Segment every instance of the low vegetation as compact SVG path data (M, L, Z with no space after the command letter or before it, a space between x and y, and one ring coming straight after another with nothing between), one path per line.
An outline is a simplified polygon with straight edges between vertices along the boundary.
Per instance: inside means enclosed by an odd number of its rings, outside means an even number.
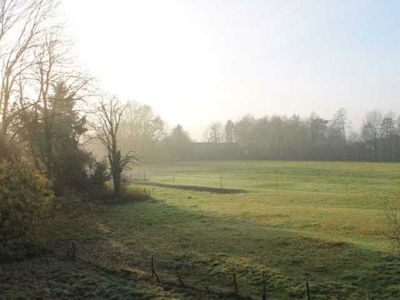
M152 297L163 297L163 293L172 293L168 297L202 299L208 289L210 293L208 298L233 297L234 286L232 276L236 274L239 294L246 297L260 298L265 279L267 293L271 298L285 299L306 297L305 281L309 282L310 292L314 299L345 299L375 298L394 299L399 297L399 275L400 259L394 246L386 236L392 228L384 212L384 204L398 195L399 191L392 187L392 181L399 180L400 166L391 164L271 162L209 162L200 165L197 161L173 164L144 166L152 182L150 170L174 174L177 185L184 177L193 184L204 185L204 181L194 181L191 175L197 174L197 178L218 178L215 174L222 174L227 186L230 178L236 187L246 189L246 193L226 194L162 187L144 187L154 200L106 205L90 205L86 208L55 215L44 228L42 236L49 240L55 252L63 258L66 253L66 241L76 241L77 256L109 270L123 270L136 274L133 281L158 286L158 290L152 290ZM277 167L281 172L281 185L277 192L269 183ZM351 188L348 195L343 188L344 176L357 188ZM151 257L161 282L151 278ZM316 187L320 184L333 184L331 191L323 192ZM383 171L391 174L391 181L379 180ZM182 289L177 273L186 287ZM266 182L263 186L251 182ZM282 182L296 182L286 186ZM137 192L144 189L136 187Z
M47 179L36 171L19 163L15 162L0 161L0 253L9 243L32 234L35 226L52 200L52 193Z

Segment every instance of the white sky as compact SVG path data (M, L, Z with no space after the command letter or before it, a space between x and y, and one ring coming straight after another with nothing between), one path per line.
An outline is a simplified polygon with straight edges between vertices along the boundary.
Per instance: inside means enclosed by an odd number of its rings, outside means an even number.
M400 111L400 1L350 1L289 0L283 1L241 0L65 0L62 8L66 16L68 27L76 43L77 52L84 67L101 81L102 88L127 100L131 99L151 105L156 112L172 126L180 123L196 138L201 138L206 126L212 121L224 121L229 118L235 120L248 113L260 116L267 114L299 114L307 117L313 110L328 119L340 106L346 108L353 124L357 126L366 111L374 109Z

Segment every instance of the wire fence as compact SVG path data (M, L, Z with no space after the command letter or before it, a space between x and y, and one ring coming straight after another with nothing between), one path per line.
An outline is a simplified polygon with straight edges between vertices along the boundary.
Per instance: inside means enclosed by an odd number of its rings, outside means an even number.
M339 180L331 180L327 179L319 181L314 178L294 178L294 180L288 180L279 176L266 178L265 180L256 178L250 179L246 178L212 175L187 175L172 173L161 173L141 171L141 172L133 172L126 175L130 182L145 185L150 182L163 184L167 187L171 185L208 187L222 189L238 189L250 192L283 193L291 193L320 194L344 196L367 196L372 194L381 196L391 194L400 193L399 185L392 183L388 184L384 182L375 182L371 180L360 182L347 181L340 177L341 182L336 182Z
M109 263L101 263L101 260L95 254L100 250L89 247L87 243L70 240L64 240L65 251L59 244L57 254L61 258L65 258L74 261L79 261L90 265L113 274L122 276L131 275L134 280L149 280L162 286L173 286L182 289L189 290L192 294L201 295L207 295L207 298L220 298L251 299L275 299L274 293L269 288L269 280L266 272L254 272L256 285L253 284L251 288L252 292L247 292L243 282L241 281L242 275L240 271L210 273L205 270L201 273L198 268L194 267L192 263L183 261L178 262L162 258L158 255L154 254L149 257L148 261L137 261L135 266L140 268L140 276L138 276L138 270L132 268L132 263L128 264L131 268L127 267L123 268L118 267ZM303 280L303 290L296 292L296 297L310 300L312 295L312 291L309 280ZM193 277L201 278L201 280L197 280ZM249 270L245 270L247 275Z

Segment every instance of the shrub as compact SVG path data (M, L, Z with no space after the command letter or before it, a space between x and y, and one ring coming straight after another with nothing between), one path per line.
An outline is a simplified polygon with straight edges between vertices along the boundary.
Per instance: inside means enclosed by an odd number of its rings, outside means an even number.
M4 246L9 242L25 236L31 232L48 203L52 198L52 192L50 191L47 179L42 175L30 168L19 163L14 162L0 161L0 246Z
M100 161L102 162L97 161L93 158L89 163L88 167L89 171L88 178L88 185L87 190L92 197L98 197L102 198L104 196L108 194L107 182L110 180L110 173L108 169L107 163L104 161Z

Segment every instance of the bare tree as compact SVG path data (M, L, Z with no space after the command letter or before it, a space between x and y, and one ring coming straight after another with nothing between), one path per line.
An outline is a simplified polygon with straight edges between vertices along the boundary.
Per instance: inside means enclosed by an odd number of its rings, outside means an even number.
M58 4L58 0L0 0L0 102L1 125L0 132L0 155L4 157L7 153L7 136L8 130L14 116L10 112L13 100L17 101L15 96L19 79L33 63L32 56L32 52L37 45L37 40L49 27L54 26L48 21L53 14Z
M150 106L137 103L130 100L127 104L124 114L124 118L121 124L120 135L119 133L120 146L123 151L128 151L133 150L140 156L146 155L147 158L155 153L156 147L165 135L165 123L160 117L155 114Z
M380 128L382 120L382 116L381 112L377 111L370 111L366 116L363 122L363 125L361 130L361 134L362 138L372 155L372 159L379 160L379 146Z
M105 148L110 166L111 175L113 180L114 190L115 195L120 195L122 190L121 179L122 172L130 166L137 158L135 154L131 151L124 155L122 155L118 142L118 137L121 124L123 120L124 113L126 109L126 105L121 104L119 100L115 97L110 97L110 98L101 102L97 110L98 117L98 121L95 125L97 139L98 138Z
M222 143L224 139L224 133L222 125L220 122L215 122L211 124L210 125L205 134L207 141L211 143Z
M396 159L396 124L395 119L396 117L394 113L390 112L385 114L381 122L380 127L380 136L382 152L382 159L386 161L391 161Z
M224 130L225 141L229 143L232 143L236 141L235 132L235 127L234 123L230 120L229 120L225 123Z
M38 155L45 166L48 178L52 181L54 177L54 171L55 159L53 154L54 144L56 138L54 131L55 121L59 113L57 99L53 97L54 89L58 86L62 85L64 90L68 91L69 97L75 103L86 96L87 88L91 79L85 74L78 72L69 55L70 50L68 41L62 39L59 30L55 29L44 34L37 40L37 44L33 52L33 60L25 81L25 85L31 89L30 98L20 99L20 109L21 113L25 113L27 108L31 107L37 111L35 115L40 116L40 124L42 125L43 137L43 146ZM29 140L33 142L34 136L28 136ZM29 133L29 128L24 129Z

